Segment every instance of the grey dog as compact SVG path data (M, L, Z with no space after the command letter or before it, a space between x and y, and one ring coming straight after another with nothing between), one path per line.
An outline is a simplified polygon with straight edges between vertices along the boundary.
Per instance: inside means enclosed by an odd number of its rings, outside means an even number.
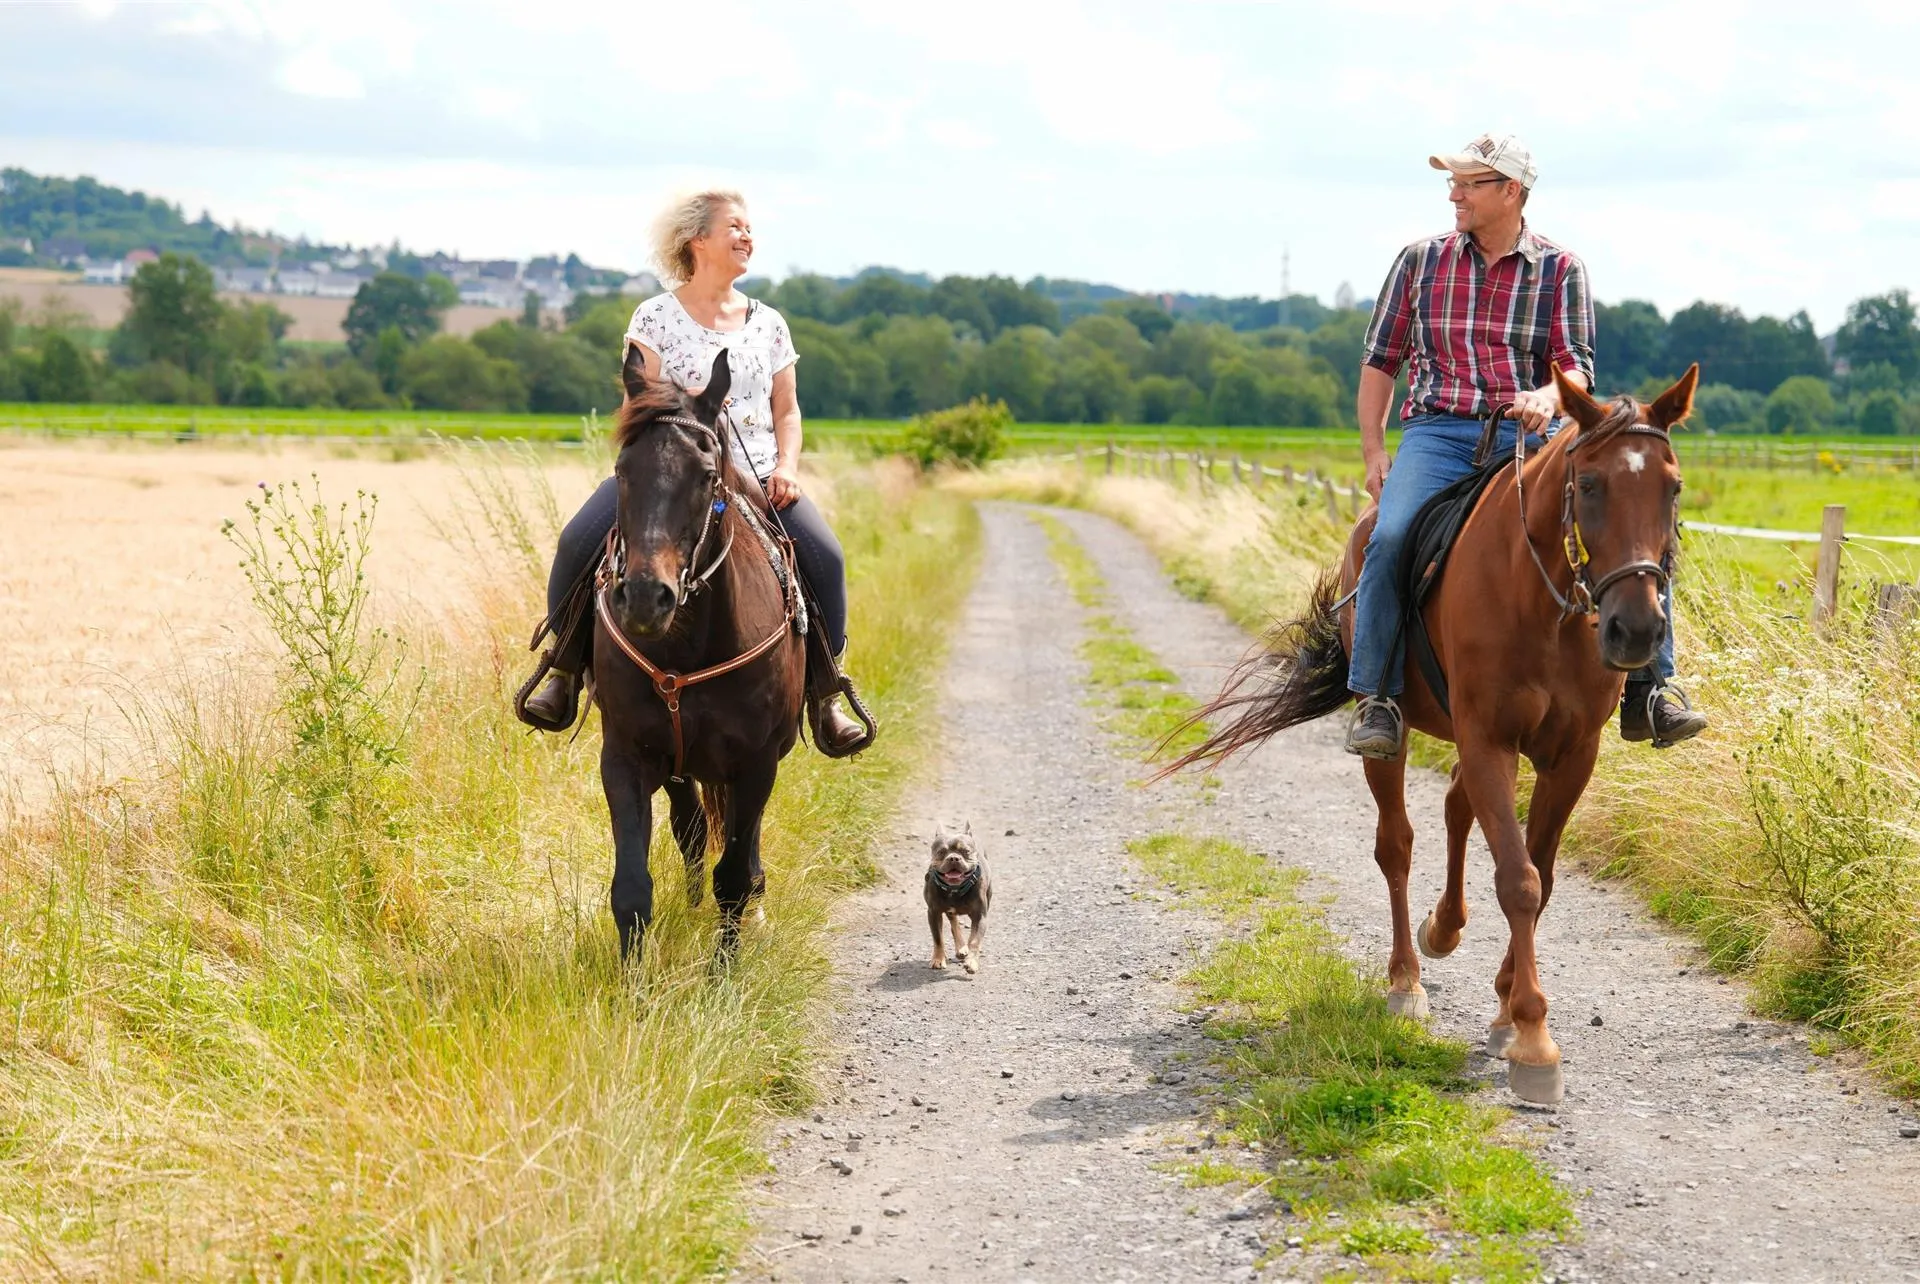
M991 899L990 875L969 825L956 832L943 827L936 829L924 889L929 925L933 940L932 969L946 968L945 945L942 930L943 918L951 928L955 956L969 975L978 973L985 918ZM969 939L963 944L959 919L963 914L971 920Z

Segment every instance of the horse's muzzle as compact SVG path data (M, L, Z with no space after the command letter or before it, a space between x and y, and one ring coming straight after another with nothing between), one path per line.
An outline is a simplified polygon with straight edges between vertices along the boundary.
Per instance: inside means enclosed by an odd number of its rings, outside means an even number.
M608 591L608 603L621 627L631 638L642 639L658 637L668 628L678 604L678 596L673 585L652 577L628 577L615 582Z
M1652 662L1665 635L1667 623L1658 606L1649 611L1637 605L1619 610L1601 609L1598 643L1601 661L1610 669L1629 672L1643 668Z

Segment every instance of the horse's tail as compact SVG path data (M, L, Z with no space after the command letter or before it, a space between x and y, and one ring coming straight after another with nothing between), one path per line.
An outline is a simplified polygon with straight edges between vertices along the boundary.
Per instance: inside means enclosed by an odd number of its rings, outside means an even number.
M1215 765L1243 750L1254 747L1282 730L1325 716L1345 705L1351 697L1347 688L1349 660L1341 639L1338 610L1340 571L1337 566L1321 572L1313 587L1306 615L1270 627L1259 649L1241 662L1229 676L1220 694L1183 724L1194 726L1222 720L1204 742L1158 773L1162 777L1194 765Z
M727 786L719 783L702 783L700 787L700 799L706 825L709 853L716 861L724 850L726 840L725 817L727 802Z

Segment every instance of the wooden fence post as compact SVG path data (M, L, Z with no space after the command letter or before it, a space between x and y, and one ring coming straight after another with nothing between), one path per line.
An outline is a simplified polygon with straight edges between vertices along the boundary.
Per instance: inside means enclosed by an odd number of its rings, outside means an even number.
M1333 484L1330 478L1322 479L1322 484L1325 502L1329 518L1337 526L1341 521L1337 500Z
M1836 612L1841 558L1841 546L1844 540L1846 505L1833 504L1824 506L1814 589L1814 622L1816 629L1824 634Z
M1291 489L1295 482L1295 475L1291 463L1282 464L1282 469L1281 474L1283 483L1287 488Z
M1115 467L1115 442L1110 438L1106 444L1105 459L1105 473L1108 477L1113 475Z
M1360 484L1356 484L1348 491L1348 507L1350 519L1357 520L1360 512L1360 504L1363 488Z
M1263 491L1266 470L1262 462L1256 459L1251 466L1251 484L1254 490Z
M1237 452L1231 459L1231 472L1232 480L1237 484L1243 482L1242 460Z

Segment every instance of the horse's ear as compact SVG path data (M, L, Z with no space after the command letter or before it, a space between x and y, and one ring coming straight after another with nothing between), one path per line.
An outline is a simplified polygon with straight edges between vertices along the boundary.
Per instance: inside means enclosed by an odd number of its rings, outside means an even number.
M623 389L628 400L638 400L645 392L647 385L645 359L639 344L628 342L625 347L622 368Z
M1606 412L1593 399L1582 386L1570 380L1557 365L1552 371L1562 410L1574 419L1583 430L1590 430L1604 418Z
M1669 429L1685 420L1691 412L1698 379L1698 365L1696 361L1674 385L1660 395L1648 409L1649 422L1662 430Z
M693 400L703 420L711 424L717 423L720 412L724 409L731 386L731 374L728 351L723 346L716 355L706 386Z

